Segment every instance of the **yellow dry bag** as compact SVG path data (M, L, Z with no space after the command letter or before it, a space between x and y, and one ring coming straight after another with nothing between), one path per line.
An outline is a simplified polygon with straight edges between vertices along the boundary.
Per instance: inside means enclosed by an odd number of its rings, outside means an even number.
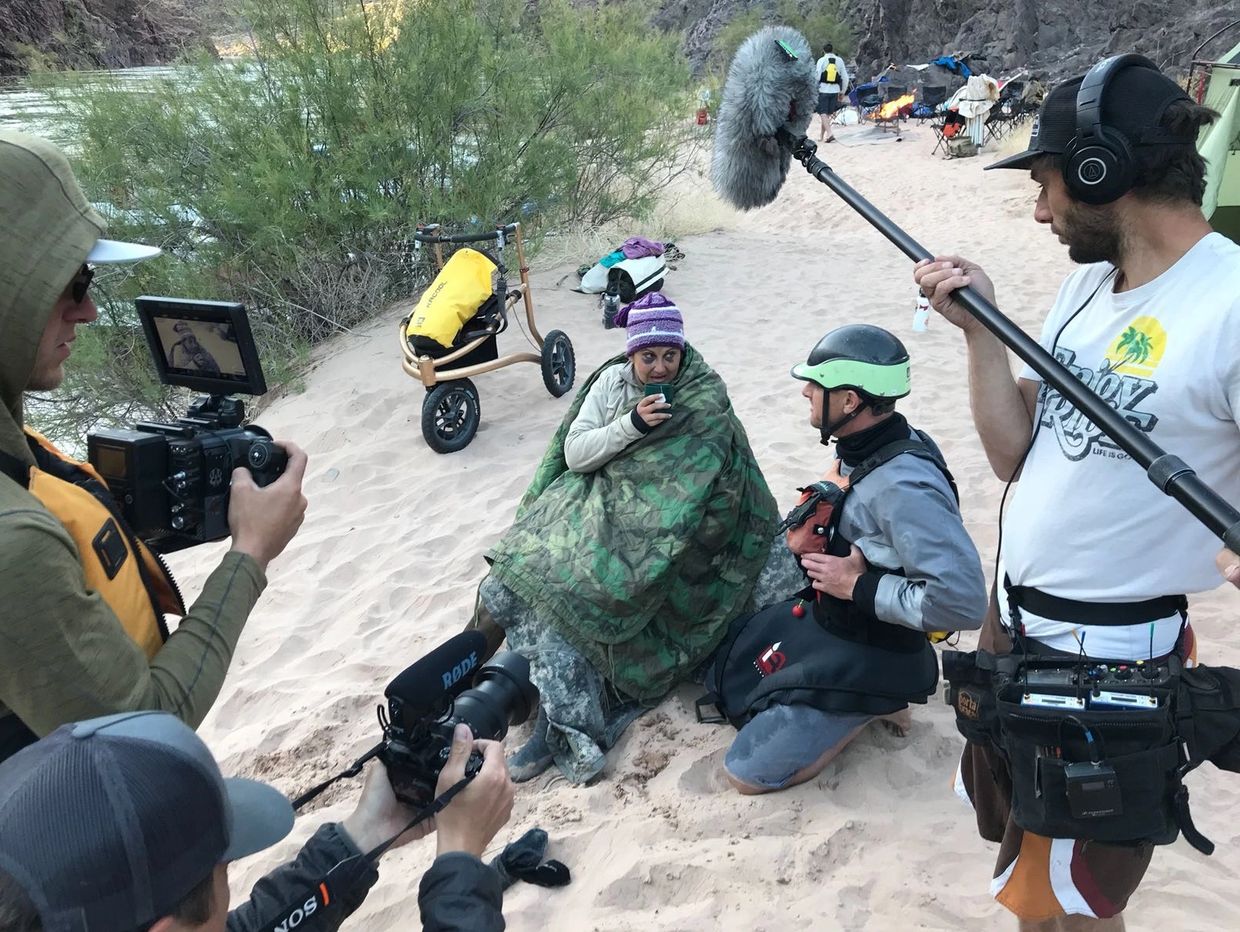
M493 261L479 251L462 247L452 255L419 300L406 326L406 335L411 338L416 336L429 338L449 349L464 324L473 316L492 293L492 276L497 267Z

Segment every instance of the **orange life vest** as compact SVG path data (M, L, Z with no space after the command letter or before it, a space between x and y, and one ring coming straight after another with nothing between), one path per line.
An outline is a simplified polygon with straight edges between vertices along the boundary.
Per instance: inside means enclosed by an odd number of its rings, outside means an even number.
M127 526L102 477L88 464L68 458L41 435L27 428L28 442L38 465L27 468L7 455L0 467L39 500L64 526L77 547L87 588L98 593L110 607L131 639L151 658L169 637L163 613L183 616L186 609L176 584L163 562L140 541Z
M803 493L796 507L787 517L783 525L789 550L798 557L811 553L826 553L835 508L841 507L850 487L850 480L841 474L840 461L837 457L821 481L797 490Z

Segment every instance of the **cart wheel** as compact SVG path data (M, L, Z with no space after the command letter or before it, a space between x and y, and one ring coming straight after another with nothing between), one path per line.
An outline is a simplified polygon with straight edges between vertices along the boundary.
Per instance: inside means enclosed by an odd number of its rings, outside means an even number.
M470 443L476 434L480 421L480 401L477 389L469 379L457 379L438 384L426 394L422 407L422 433L427 443L435 452L443 454L460 451Z
M559 330L553 330L545 337L542 349L541 367L545 386L553 397L561 397L571 389L575 379L575 356L572 344L566 334Z

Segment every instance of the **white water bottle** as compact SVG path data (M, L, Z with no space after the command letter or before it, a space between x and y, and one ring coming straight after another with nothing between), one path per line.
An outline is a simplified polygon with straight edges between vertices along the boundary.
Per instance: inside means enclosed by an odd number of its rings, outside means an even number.
M915 332L926 332L927 326L930 313L930 305L928 300L919 290L911 329Z

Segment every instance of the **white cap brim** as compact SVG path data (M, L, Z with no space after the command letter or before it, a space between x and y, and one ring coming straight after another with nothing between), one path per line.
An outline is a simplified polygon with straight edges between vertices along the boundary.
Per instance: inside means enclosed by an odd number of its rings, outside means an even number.
M158 247L127 242L98 239L86 258L86 262L93 265L106 265L131 263L155 257L161 254L162 250Z

